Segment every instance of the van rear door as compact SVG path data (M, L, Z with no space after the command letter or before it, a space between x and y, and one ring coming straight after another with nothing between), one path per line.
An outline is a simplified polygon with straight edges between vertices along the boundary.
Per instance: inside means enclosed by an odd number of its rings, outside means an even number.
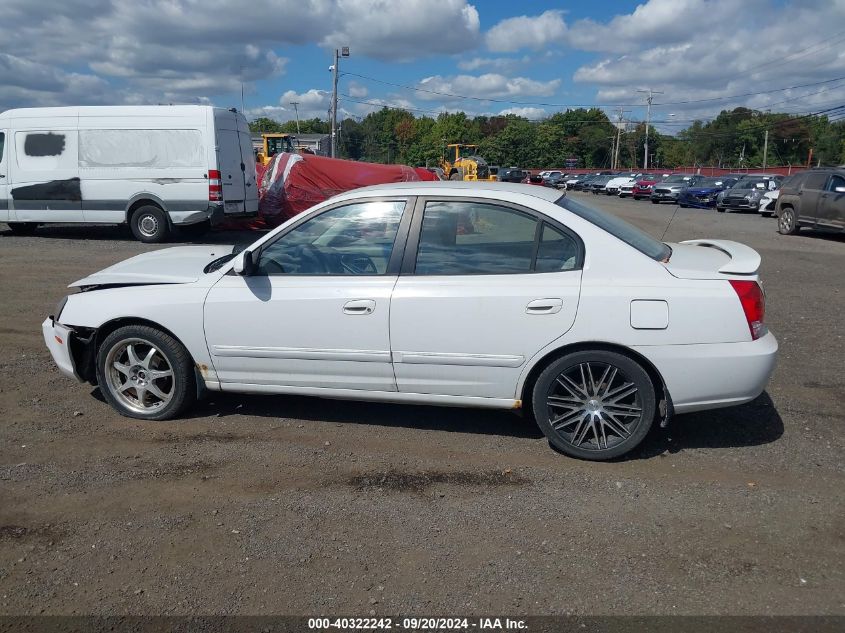
M257 189L255 181L255 171L251 140L245 118L241 114L228 111L215 110L215 121L218 165L221 175L224 210L225 214L241 214L257 212Z

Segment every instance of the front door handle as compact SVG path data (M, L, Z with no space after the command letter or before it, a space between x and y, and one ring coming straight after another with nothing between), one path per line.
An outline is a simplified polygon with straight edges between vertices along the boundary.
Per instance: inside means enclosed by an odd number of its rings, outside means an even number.
M563 301L561 298L546 298L542 299L537 299L528 303L526 307L526 313L535 315L548 314L554 314L558 312L562 309Z
M359 300L353 300L349 301L343 305L343 313L350 315L366 315L371 314L375 311L376 303L374 300L364 299Z

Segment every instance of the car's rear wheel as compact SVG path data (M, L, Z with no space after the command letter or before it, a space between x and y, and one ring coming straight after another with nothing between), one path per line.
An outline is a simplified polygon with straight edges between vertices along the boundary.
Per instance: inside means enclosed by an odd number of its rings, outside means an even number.
M783 207L780 212L778 219L778 232L785 235L793 235L798 233L800 229L795 213L792 207Z
M129 325L118 329L108 335L100 346L97 357L97 378L102 394L109 404L123 415L134 418L150 420L166 420L177 416L194 402L196 390L191 358L184 346L168 334L152 327L141 325Z
M722 213L723 213L727 210L726 209L725 207L717 206L716 208L717 212Z
M654 204L659 204L660 201L655 199L651 199L651 202Z
M652 426L656 409L656 399L654 387L648 374L637 362L619 353L600 350L588 350L568 354L551 363L538 377L532 392L532 409L538 425L553 446L570 456L595 461L611 459L627 453L640 444Z

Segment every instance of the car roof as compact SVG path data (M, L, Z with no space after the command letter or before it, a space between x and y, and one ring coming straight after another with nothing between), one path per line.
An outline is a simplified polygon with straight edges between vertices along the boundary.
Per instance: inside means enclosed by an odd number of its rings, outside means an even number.
M504 192L528 195L552 202L558 201L562 194L558 190L519 183L496 182L490 181L418 181L375 185L352 190L339 195L335 199L355 197L359 194L396 195L430 196L435 195L464 196L470 196L474 193L484 192L489 193Z

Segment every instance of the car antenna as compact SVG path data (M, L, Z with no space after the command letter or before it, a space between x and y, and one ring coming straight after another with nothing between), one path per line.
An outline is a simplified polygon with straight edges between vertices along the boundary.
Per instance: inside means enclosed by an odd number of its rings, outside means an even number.
M676 215L679 208L679 204L675 204L675 209L661 236L660 241L663 242L663 240L667 232L669 227L674 219L675 215Z

